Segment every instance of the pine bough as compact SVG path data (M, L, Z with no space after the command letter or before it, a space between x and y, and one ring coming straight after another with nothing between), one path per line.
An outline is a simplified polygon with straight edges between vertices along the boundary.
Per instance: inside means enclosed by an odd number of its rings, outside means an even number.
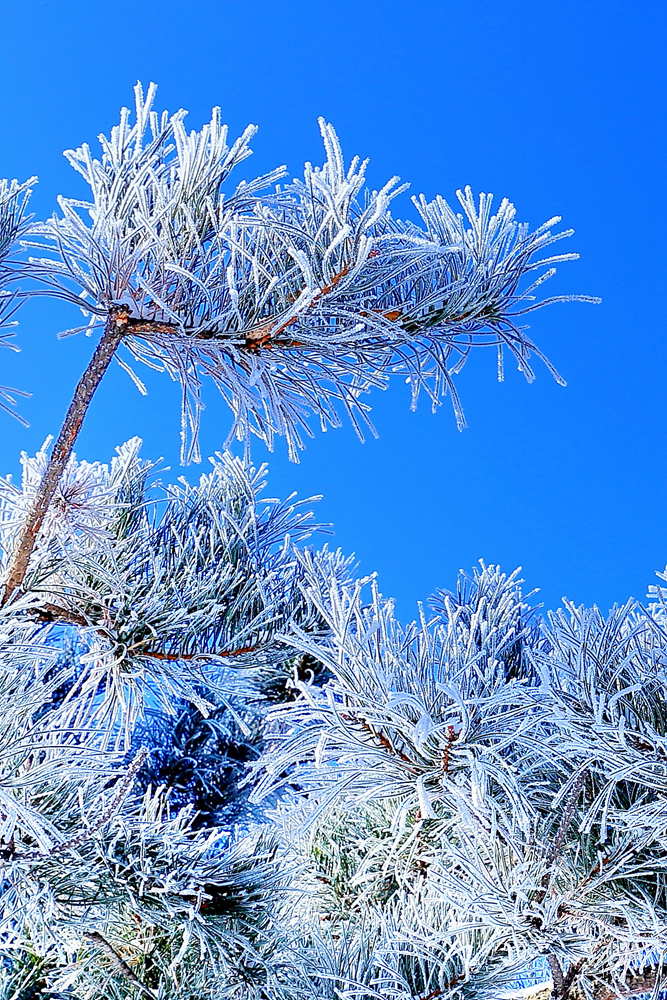
M441 198L415 201L421 223L396 221L388 208L401 189L395 177L378 192L365 189L365 161L345 165L335 132L322 122L326 162L285 185L283 169L227 189L229 174L250 152L251 127L230 146L217 110L201 132L186 133L183 113L157 115L153 87L102 141L101 160L85 146L66 155L92 189L89 202L62 198L53 219L36 224L25 213L31 183L0 184L0 338L10 337L13 313L26 297L48 295L78 306L99 340L57 438L24 463L21 483L0 479L0 993L6 999L109 1000L224 998L243 1000L489 1000L515 994L524 970L542 962L555 1000L660 994L667 947L667 590L655 587L646 606L632 602L608 615L571 606L542 620L521 596L519 579L483 565L404 628L372 578L359 580L349 559L309 540L318 529L309 501L264 499L265 469L252 467L249 439L284 437L294 460L313 419L334 428L346 411L360 435L370 426L365 395L398 374L437 405L449 394L459 426L464 422L453 379L476 345L512 356L529 380L535 347L521 317L549 301L534 297L556 262L575 255L551 253L556 219L530 233L505 200L493 215L490 196L459 193L460 215ZM231 405L232 424L226 443L243 442L242 459L223 449L197 484L164 485L133 439L107 464L78 461L72 448L97 386L114 357L140 383L136 362L164 370L183 387L183 460L196 459L202 383L208 375ZM12 405L12 390L0 389L0 406Z

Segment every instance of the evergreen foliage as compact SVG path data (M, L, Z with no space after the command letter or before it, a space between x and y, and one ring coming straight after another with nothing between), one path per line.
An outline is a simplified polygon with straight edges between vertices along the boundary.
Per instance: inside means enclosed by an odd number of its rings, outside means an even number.
M26 296L47 294L79 306L102 335L57 439L23 461L22 483L0 480L0 540L4 591L0 615L0 992L5 1000L111 1000L228 998L238 1000L490 1000L513 993L537 961L547 967L555 1000L660 993L667 939L667 589L655 587L646 606L632 602L609 613L569 606L545 619L523 599L518 578L486 565L435 597L416 623L401 625L373 578L358 580L351 560L311 539L319 530L308 501L265 499L265 472L250 463L249 438L283 436L294 459L313 414L323 427L337 425L343 408L361 433L369 409L361 396L398 372L436 405L448 392L463 423L453 379L476 344L512 353L528 378L535 348L519 318L539 305L534 292L565 254L535 260L558 238L550 222L530 233L505 200L494 216L489 195L460 194L460 216L441 198L415 201L422 224L396 221L388 211L398 181L369 193L359 159L346 168L334 130L323 122L326 164L281 187L282 169L222 192L230 173L248 154L252 127L230 146L217 110L201 132L186 133L182 113L156 115L153 86L103 142L99 161L85 145L67 155L92 188L89 203L62 198L53 219L35 224L24 213L30 184L0 184L0 270L3 326ZM163 484L133 438L106 464L77 461L72 447L98 383L120 349L181 381L184 458L196 458L202 377L208 374L228 400L243 459L223 450L196 484Z

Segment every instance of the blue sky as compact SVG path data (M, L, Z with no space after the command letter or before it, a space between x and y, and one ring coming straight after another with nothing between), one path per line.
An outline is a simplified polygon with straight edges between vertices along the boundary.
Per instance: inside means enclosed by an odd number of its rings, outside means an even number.
M2 3L3 56L0 62L0 176L41 176L32 206L40 216L52 212L57 193L76 195L82 189L60 153L111 128L137 79L159 83L159 107L189 109L192 126L200 126L215 104L236 132L252 121L261 127L248 168L258 173L283 162L297 175L305 159L321 159L317 116L333 121L347 155L370 156L373 185L397 173L418 193L449 198L464 184L514 200L521 219L537 225L557 213L576 233L570 244L583 258L560 269L550 291L602 295L602 306L558 305L534 316L531 334L569 383L561 389L538 363L538 381L528 386L515 370L498 385L492 352L473 357L458 380L469 428L460 434L446 405L434 416L426 404L412 414L405 384L371 398L379 439L359 444L350 429L316 435L297 466L289 465L281 445L270 459L270 494L324 494L319 517L335 524L335 543L358 556L362 572L378 571L382 592L395 596L404 619L437 587L453 587L457 572L483 558L510 571L521 564L527 589L538 588L545 607L557 607L562 596L605 609L632 596L641 598L667 560L667 466L664 443L667 412L667 341L665 325L665 89L666 8L659 2L493 0L353 2L238 0L27 0L21 3ZM0 355L0 381L34 393L21 407L31 429L0 415L0 472L17 472L19 450L35 451L48 433L55 433L92 345L83 337L56 342L55 333L77 321L64 306L35 302L21 313L20 355ZM164 456L178 476L178 392L165 379L149 378L149 397L141 398L118 368L100 390L77 448L80 457L106 460L116 444L138 433L148 457ZM202 437L204 455L221 448L228 426L227 413L210 389ZM399 211L412 213L406 196Z

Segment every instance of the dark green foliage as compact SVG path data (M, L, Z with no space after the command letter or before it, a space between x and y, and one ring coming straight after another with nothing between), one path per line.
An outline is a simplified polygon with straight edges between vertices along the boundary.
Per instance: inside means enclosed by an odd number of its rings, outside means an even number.
M134 744L151 748L149 758L137 773L136 784L141 789L164 787L168 791L171 808L176 810L187 807L195 811L193 828L230 825L241 819L249 790L239 787L247 774L246 764L256 758L261 747L260 720L245 713L253 727L245 725L245 733L226 705L216 709L206 718L192 702L181 699L174 707L174 716L152 710L146 712L146 719L135 729Z

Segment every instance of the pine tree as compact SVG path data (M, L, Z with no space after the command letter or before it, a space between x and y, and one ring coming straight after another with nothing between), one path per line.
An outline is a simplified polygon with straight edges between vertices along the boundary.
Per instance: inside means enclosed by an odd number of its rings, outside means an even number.
M459 427L465 422L453 380L475 346L511 355L530 381L535 347L521 317L552 300L536 300L536 290L570 254L552 254L555 218L532 232L516 220L512 204L459 192L460 215L441 198L414 201L421 223L396 221L388 205L403 189L395 177L378 192L365 188L365 161L345 165L333 127L321 122L326 164L285 185L283 168L228 189L230 172L250 153L251 126L230 147L217 110L202 131L186 133L183 113L158 115L138 86L134 121L125 110L95 160L87 145L66 155L91 188L90 202L63 198L54 217L38 224L26 215L31 182L0 184L0 337L8 342L16 309L33 294L49 295L79 307L98 342L56 440L23 461L22 483L0 480L0 541L3 579L0 628L0 982L3 997L81 1000L160 998L488 1000L513 991L542 962L555 1000L659 993L667 944L667 590L656 586L646 607L634 602L609 614L571 606L545 619L523 599L518 578L486 565L434 597L417 622L401 626L373 578L359 579L349 558L311 540L319 530L309 501L265 499L265 470L252 465L250 440L283 438L294 461L313 420L334 428L346 412L360 436L372 427L365 395L400 375L436 406L449 394ZM136 364L161 368L182 385L182 458L197 461L202 382L209 376L229 403L233 420L223 447L197 485L161 483L157 466L140 457L140 440L126 442L108 464L77 461L73 446L99 383L114 357L143 391ZM16 390L1 388L0 405L12 411Z

